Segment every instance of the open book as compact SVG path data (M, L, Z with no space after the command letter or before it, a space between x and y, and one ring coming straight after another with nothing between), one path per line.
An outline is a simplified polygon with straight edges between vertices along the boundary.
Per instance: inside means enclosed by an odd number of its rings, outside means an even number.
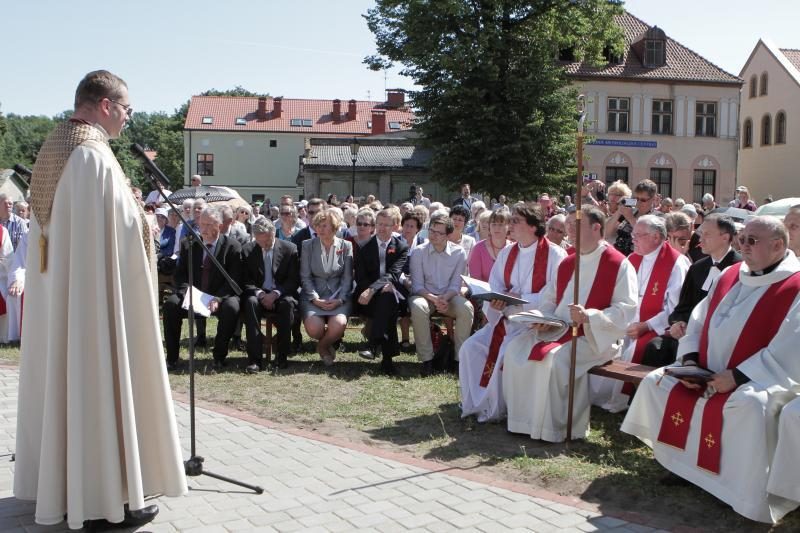
M509 321L525 324L540 324L562 328L568 328L569 324L565 321L556 317L543 315L539 310L532 310L528 311L525 311L508 316Z
M488 282L462 275L462 279L471 292L474 299L481 300L490 301L495 299L504 301L508 305L522 305L530 303L523 299L519 298L503 293L497 292L492 290Z
M664 374L692 383L702 385L710 381L715 372L698 366L690 365L688 366L669 366L664 368Z

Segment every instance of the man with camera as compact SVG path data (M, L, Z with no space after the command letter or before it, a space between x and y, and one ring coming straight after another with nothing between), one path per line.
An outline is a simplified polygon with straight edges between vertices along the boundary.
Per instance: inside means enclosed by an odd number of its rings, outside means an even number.
M624 199L618 209L619 215L611 220L607 227L606 235L609 239L613 238L615 248L626 256L633 252L633 242L631 234L638 219L643 215L652 214L663 217L663 213L657 211L654 207L658 188L654 182L648 179L644 179L637 184L633 192L633 197Z

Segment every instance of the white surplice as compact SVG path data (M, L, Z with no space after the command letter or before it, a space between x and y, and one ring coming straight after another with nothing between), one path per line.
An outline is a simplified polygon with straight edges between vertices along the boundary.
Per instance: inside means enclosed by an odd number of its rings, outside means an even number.
M517 335L525 330L525 326L510 322L505 317L525 310L538 309L541 293L531 293L532 275L538 241L524 249L521 246L510 277L511 289L507 291L504 275L509 254L516 244L507 245L499 252L490 274L489 283L492 290L496 292L514 292L530 303L522 306L508 306L500 313L487 305L483 307L487 318L487 324L477 331L464 342L459 353L459 378L461 391L462 417L475 414L479 422L502 419L505 414L505 404L503 398L501 372L506 345ZM505 334L493 372L486 387L482 387L480 383L488 357L492 334L499 320L504 320ZM563 249L549 242L546 276L546 285L556 278L558 266L567 254Z
M145 508L145 496L160 494L177 497L187 491L173 404L165 367L154 287L142 238L140 212L118 162L107 144L91 140L74 149L65 165L55 193L48 233L47 271L40 272L40 246L29 246L27 263L33 266L27 273L21 351L14 495L22 500L36 500L35 521L41 525L58 524L67 513L69 528L80 528L85 520L97 518L119 523L124 517L124 503L134 510ZM35 217L31 217L29 242L38 243L42 232Z
M775 522L798 505L798 500L767 494L767 483L777 438L779 413L782 406L795 397L793 390L800 381L800 359L797 355L797 333L800 329L800 296L792 304L777 333L767 346L736 367L752 380L737 388L725 403L721 445L720 474L715 474L697 467L697 461L702 415L707 400L701 398L695 405L685 450L659 443L657 439L670 390L678 382L657 370L648 375L639 386L621 429L640 438L653 449L655 458L667 469L702 488L728 504L742 516L762 522ZM742 264L738 283L724 296L710 319L708 342L708 369L717 372L725 370L740 334L747 335L743 329L757 303L771 284L781 281L800 269L800 261L790 252L775 271L765 275L752 277L746 264ZM678 354L680 360L684 354L698 352L701 333L711 298L717 286L716 281L707 297L693 310L685 336L680 339Z
M800 398L796 398L784 406L780 413L777 445L772 462L767 487L768 493L800 503L800 461L798 461L798 450L800 450Z
M10 265L8 269L7 288L10 288L12 284L17 283L24 289L26 266L26 257L28 246L28 232L24 232L20 237L17 248L14 252ZM7 329L9 342L20 340L21 323L22 313L22 294L19 296L6 296L6 302L8 318L8 325Z
M508 345L503 374L503 389L508 411L508 431L530 434L532 438L561 443L566 438L569 371L572 341L550 350L542 361L528 361L531 349L540 340L536 331L526 328L525 332L517 337ZM636 275L634 268L627 260L622 261L615 280L596 280L600 259L608 243L603 242L596 250L580 257L580 275L579 302L584 306L594 283L615 283L610 307L603 310L587 309L589 321L584 327L585 336L578 338L576 364L574 406L572 432L573 438L584 438L589 426L589 386L587 373L589 369L612 359L619 350L619 340L624 334L624 325L630 321L637 309ZM574 279L570 279L560 303L556 304L556 284L551 282L543 293L540 309L544 314L553 315L571 323L569 305L573 303Z
M680 255L673 266L668 282L664 297L664 305L660 312L646 321L652 330L661 336L669 326L668 318L678 303L682 286L691 263L686 256ZM590 376L591 398L592 404L599 406L611 412L619 412L627 409L630 396L621 393L624 385L623 381L597 376ZM658 256L661 250L661 246L654 251L644 256L636 274L638 291L637 305L635 313L631 320L623 329L623 334L629 324L641 321L640 311L643 298L645 294ZM632 361L637 340L625 336L619 358L624 361Z

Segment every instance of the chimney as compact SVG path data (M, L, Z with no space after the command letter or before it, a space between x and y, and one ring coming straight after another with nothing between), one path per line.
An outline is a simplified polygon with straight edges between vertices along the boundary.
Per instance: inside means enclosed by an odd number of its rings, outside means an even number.
M357 111L356 100L352 99L348 102L348 105L347 120L356 120L357 115Z
M282 108L282 97L274 97L273 100L273 105L272 118L281 118Z
M341 101L340 99L337 99L333 100L333 111L332 113L333 121L337 122L340 121L341 117Z
M387 92L387 107L392 108L399 108L404 107L405 104L404 99L405 91L401 89L389 89Z
M386 132L386 111L379 109L372 109L372 123L371 134L375 135L378 134L382 134Z
M259 97L258 102L257 116L258 120L267 120L267 97Z

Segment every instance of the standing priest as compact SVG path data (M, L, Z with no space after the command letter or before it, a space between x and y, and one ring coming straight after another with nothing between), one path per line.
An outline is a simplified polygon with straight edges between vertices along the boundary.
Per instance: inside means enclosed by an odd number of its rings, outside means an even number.
M738 237L744 262L727 268L713 285L707 298L694 309L679 347L679 360L683 366L705 367L714 373L705 390L664 375L661 369L654 371L642 382L621 429L638 437L653 448L655 458L668 470L708 491L747 518L772 524L799 505L797 491L776 495L769 493L768 480L770 475L791 467L797 462L795 453L784 464L779 456L773 461L778 431L778 419L782 406L795 396L793 391L800 380L800 360L797 356L797 332L800 327L800 263L793 253L787 252L788 234L781 222L771 217L753 217Z
M159 508L145 505L145 497L156 494L177 496L186 492L181 452L163 356L157 309L154 254L149 227L108 141L118 137L132 111L125 82L108 71L88 73L76 89L74 115L56 126L39 151L31 182L32 211L21 356L14 489L17 499L36 500L35 521L46 526L67 520L70 529L81 528L86 520L104 520L132 527L153 519Z
M624 334L624 325L632 320L637 307L636 274L631 264L614 247L603 240L606 217L597 207L587 206L582 208L579 305L573 305L575 254L571 254L560 264L555 281L548 284L542 295L539 309L543 314L556 316L567 322L580 324L577 352L574 413L572 435L579 439L584 437L589 427L589 386L587 373L590 368L612 359L621 346L618 341ZM515 338L508 344L504 370L502 374L504 395L508 410L508 431L529 434L532 438L555 442L564 441L567 432L569 371L572 339L572 329L550 343L541 339L548 334L547 328L538 326Z

